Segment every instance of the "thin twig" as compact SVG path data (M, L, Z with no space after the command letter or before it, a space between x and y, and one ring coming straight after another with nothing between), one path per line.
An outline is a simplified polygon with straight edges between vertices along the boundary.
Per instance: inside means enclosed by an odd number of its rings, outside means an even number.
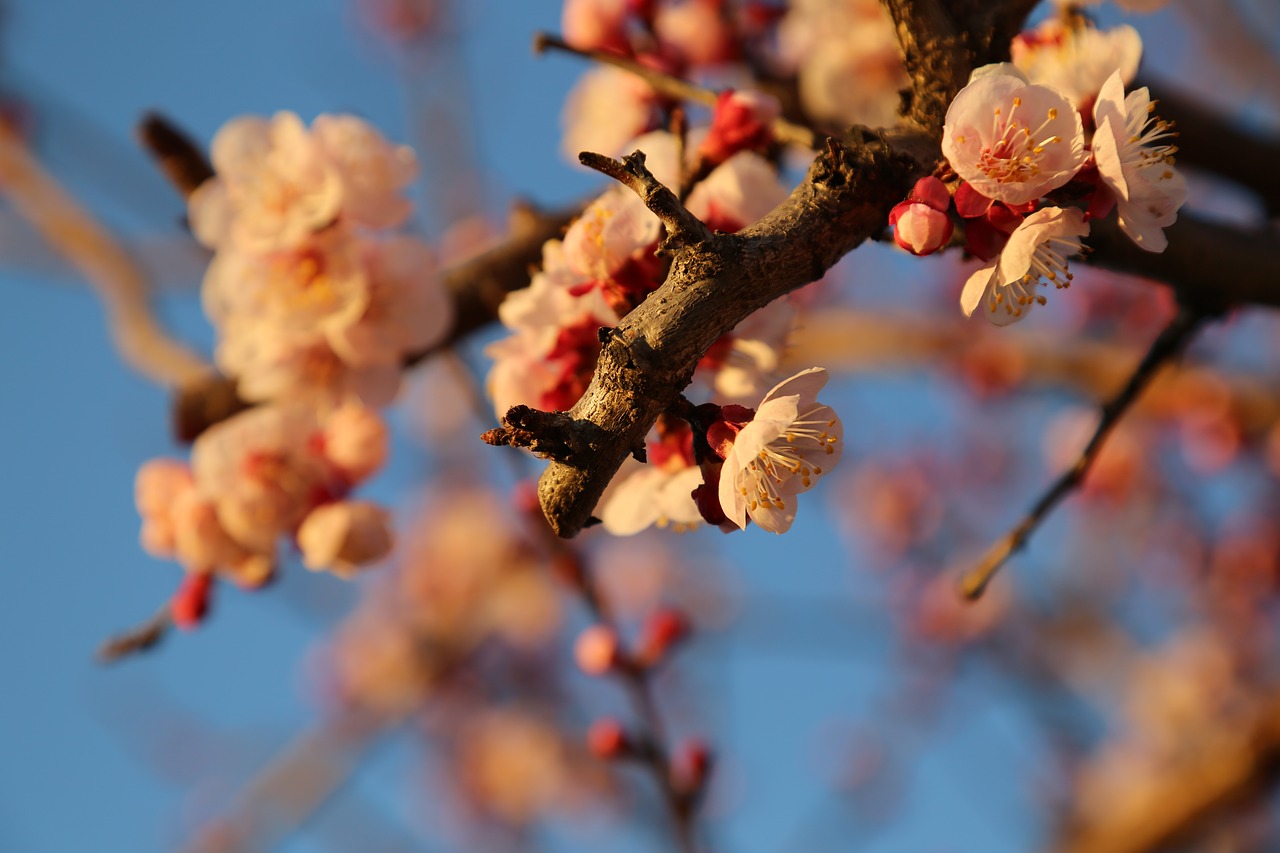
M97 648L96 657L100 663L109 664L148 650L160 643L173 627L170 605L166 603L158 612L141 624L108 638Z
M1031 535L1058 504L1081 484L1111 431L1163 366L1182 352L1206 318L1205 314L1181 307L1177 314L1155 340L1122 389L1101 408L1101 420L1092 437L1072 467L1061 475L1033 506L1029 513L1007 534L990 547L977 566L963 577L960 588L967 599L979 598L995 574L1011 555L1023 547Z
M696 85L676 76L652 68L623 55L606 51L578 49L556 36L545 32L538 32L534 39L534 51L539 54L549 49L553 49L630 72L648 83L656 92L677 99L691 101L714 107L721 92ZM773 121L772 125L775 138L784 143L800 145L810 149L816 149L823 135L813 129L779 117Z
M680 852L693 853L697 850L695 816L699 792L680 789L672 778L671 746L668 732L654 695L651 679L652 671L645 666L631 662L613 669L612 673L623 685L633 711L643 729L636 738L641 748L636 749L633 756L650 772L662 793L663 799L671 816ZM541 526L547 534L546 543L553 556L559 555L575 562L579 569L567 585L577 592L594 622L607 628L616 635L620 635L614 611L600 589L592 572L572 546L552 534L549 527Z
M666 226L670 240L676 245L692 245L710 240L713 232L683 205L676 193L666 187L652 175L645 165L645 154L641 151L636 151L620 160L585 151L578 156L582 164L613 178L631 189L662 222Z
M180 127L159 113L146 113L139 123L136 132L140 144L152 157L161 171L185 201L191 196L200 185L214 176L214 170L199 147Z

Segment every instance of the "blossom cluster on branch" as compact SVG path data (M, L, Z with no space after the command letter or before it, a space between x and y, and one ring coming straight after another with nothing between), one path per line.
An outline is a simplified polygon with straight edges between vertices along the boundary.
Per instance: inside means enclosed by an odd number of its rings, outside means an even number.
M1124 88L1133 78L1141 53L1141 40L1130 26L1103 32L1072 16L1065 21L1056 18L1013 40L1012 62L979 67L949 105L941 145L950 170L920 180L906 200L895 207L890 216L896 243L916 255L928 255L950 245L959 218L965 252L985 262L967 281L959 301L967 316L979 308L997 326L1015 322L1046 300L1040 287L1068 288L1073 278L1068 259L1084 252L1091 221L1116 212L1120 228L1142 249L1158 253L1168 246L1163 229L1171 225L1187 195L1186 182L1174 166L1173 126L1153 116L1154 105L1144 87L1126 94Z
M144 465L137 482L137 502L144 519L142 540L149 553L178 560L189 573L172 610L178 624L193 625L203 613L215 573L250 587L271 577L279 538L294 540L308 566L345 575L384 556L391 548L390 514L373 503L351 499L351 490L381 467L387 454L387 429L377 410L397 397L405 357L442 339L451 324L451 305L436 278L433 254L423 241L394 232L412 212L402 192L417 173L412 150L390 144L368 124L352 116L324 115L307 128L295 114L281 113L270 119L248 117L229 122L214 139L211 152L215 174L189 197L190 221L195 236L214 253L201 289L205 311L217 330L216 363L236 384L240 397L259 405L213 426L196 440L190 464L160 459Z

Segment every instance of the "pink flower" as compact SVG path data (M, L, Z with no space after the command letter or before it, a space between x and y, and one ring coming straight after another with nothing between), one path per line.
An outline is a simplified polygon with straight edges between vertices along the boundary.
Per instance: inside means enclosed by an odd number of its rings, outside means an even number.
M1036 286L1052 282L1059 288L1067 288L1072 278L1066 258L1083 251L1080 238L1088 234L1089 228L1080 209L1048 207L1032 213L1014 230L1000 255L972 274L964 286L960 302L966 316L971 316L979 304L985 301L987 318L996 325L1006 325L1022 318L1036 303L1044 304L1046 298L1036 292Z
M628 52L628 41L626 36L627 0L565 0L562 16L562 32L566 42L583 50L598 49Z
M322 334L290 334L270 325L245 321L225 329L215 352L215 362L224 372L237 378L237 391L244 399L252 401L305 400L325 405L351 400L375 407L387 406L398 394L401 382L401 367L397 364L382 363L365 366L352 366L343 361Z
M377 130L361 119L350 115L320 115L312 123L311 133L319 150L339 177L342 188L341 210L343 215L367 227L378 229L393 228L403 223L411 213L412 204L400 194L418 175L416 156L409 146L390 144Z
M783 534L792 526L796 511L795 496L811 488L819 477L838 462L841 454L843 430L839 418L831 408L817 402L816 397L827 381L827 372L821 368L809 368L775 386L766 396L752 418L738 431L724 460L719 482L719 501L728 519L741 529L745 529L748 516L765 530Z
M417 174L417 162L410 148L391 145L368 124L352 116L319 116L309 131L294 113L281 112L269 120L251 116L228 122L214 138L210 156L217 176L197 189L189 201L190 220L197 238L211 248L234 247L259 254L295 248L343 218L371 228L390 228L405 221L412 205L399 194Z
M365 310L368 302L367 276L360 255L361 244L350 232L342 229L329 229L325 233L289 249L266 253L251 253L231 245L216 252L205 275L201 295L206 314L220 330L245 318L285 331L302 332L328 331L354 323Z
M1162 252L1168 245L1162 229L1172 225L1187 194L1185 179L1173 166L1176 147L1163 142L1174 135L1171 123L1152 119L1153 104L1145 87L1125 95L1119 72L1109 78L1099 94L1094 110L1097 128L1093 140L1093 150L1099 176L1114 195L1121 228L1139 247L1152 252Z
M669 0L658 6L653 21L653 28L665 55L674 55L680 62L691 65L711 65L732 61L737 55L735 39L723 13L721 0Z
M327 418L322 435L324 456L353 484L364 480L382 467L389 453L388 429L380 415L374 410L357 405L346 405L336 410Z
M952 235L954 226L947 212L950 206L951 198L944 184L938 179L930 176L920 179L913 188L906 201L899 203L890 211L889 224L894 227L894 237L896 244L916 255L929 255L948 243Z
M984 196L1015 206L1037 199L1070 181L1085 163L1083 127L1080 115L1064 95L1046 86L1030 85L1020 71L1008 63L986 66L975 70L968 85L957 94L947 112L941 149L954 170Z
M592 69L583 75L570 93L564 108L561 121L563 129L562 152L576 164L579 152L588 151L615 156L622 154L629 140L657 125L660 119L657 96L648 84L628 72L609 66Z
M899 92L909 84L892 21L880 3L873 0L792 0L778 29L779 66L796 72L800 97L808 115L843 125L854 123L877 127L891 126L896 120L900 101Z
M252 251L271 251L295 246L336 220L342 201L342 183L339 175L312 140L299 118L293 113L281 112L270 120L257 117L238 118L225 124L212 141L211 158L217 177L200 186L189 200L190 223L198 239L212 249L230 243Z
M692 528L700 523L700 514L691 496L694 489L702 484L702 472L694 462L692 430L682 422L674 428L660 421L657 440L648 442L648 464L627 463L615 478L599 503L597 511L606 530L617 536L632 535L654 525L662 527L672 524L677 530Z
M1120 25L1108 30L1099 30L1082 19L1073 19L1081 22L1068 25L1058 18L1050 18L1033 31L1022 33L1013 40L1011 47L1012 62L1033 83L1044 85L1061 92L1079 109L1085 109L1097 95L1106 79L1114 72L1119 74L1125 84L1131 82L1137 70L1142 51L1142 41L1137 31L1129 25Z
M781 298L750 315L744 321L717 341L698 364L696 376L713 386L716 402L742 404L757 401L767 386L776 383L784 349L796 324L798 313L795 303L789 298Z
M735 232L762 219L788 196L788 188L781 183L776 170L758 153L741 150L723 162L693 188L686 202L688 209L713 228L728 232Z
M424 350L441 341L453 323L453 305L437 277L434 255L424 243L412 237L393 236L386 240L366 243L363 260L369 295L363 311L352 323L336 324L328 330L326 338L340 358L347 364L358 367L379 365L399 367L406 356Z
M589 205L580 217L571 224L563 239L564 262L576 273L587 279L600 280L607 279L629 261L646 252L651 253L660 235L660 223L636 194L623 187L616 187L606 192Z
M191 457L196 486L201 497L213 503L218 523L239 545L259 553L272 553L279 536L292 533L312 508L344 494L351 484L323 457L322 425L311 406L300 405L276 405L258 406L222 422L203 433L194 444Z
M141 537L143 548L154 556L177 560L188 572L200 574L215 572L228 576L243 586L255 586L266 580L274 566L274 549L256 551L233 539L218 520L214 505L198 488L189 466L176 460L154 459L139 468L135 488L136 500L143 522Z

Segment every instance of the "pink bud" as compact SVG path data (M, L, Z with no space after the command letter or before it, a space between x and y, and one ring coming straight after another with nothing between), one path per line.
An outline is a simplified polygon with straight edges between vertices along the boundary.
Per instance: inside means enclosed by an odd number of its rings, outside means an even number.
M740 92L728 90L720 95L715 106L710 129L699 148L700 155L712 163L720 163L739 151L763 148L771 142L773 137L772 122L779 116L781 108L776 98L762 93L750 91Z
M672 760L671 775L672 781L678 790L687 793L699 793L705 786L711 763L711 753L706 743L699 739L693 739L682 744Z
M212 574L207 572L185 574L183 580L171 601L170 608L172 619L175 625L184 630L191 630L198 626L207 614L210 602L213 580Z
M651 666L664 660L674 646L686 638L690 632L689 621L681 611L669 607L660 609L651 614L644 626L639 647L639 659L645 664Z
M928 176L918 180L908 196L908 201L924 204L937 211L947 211L951 203L951 195L945 184L938 177Z
M594 723L590 728L587 735L587 744L590 751L599 758L606 759L614 759L622 756L629 750L630 746L626 733L620 722L612 718L602 718Z
M325 429L323 445L324 455L354 483L365 479L383 465L388 453L388 432L385 424L377 412L357 405L348 405L331 414Z
M360 569L383 558L391 551L393 544L389 513L375 504L365 501L344 501L321 505L307 514L295 536L305 564L311 570L327 569L342 577L350 576Z
M575 642L574 654L577 664L585 673L595 676L604 675L616 667L620 659L619 641L615 632L606 625L594 625L583 631Z
M931 254L947 244L951 237L954 226L946 212L934 208L924 203L905 201L895 206L890 213L889 222L894 228L894 238L897 245L918 256Z

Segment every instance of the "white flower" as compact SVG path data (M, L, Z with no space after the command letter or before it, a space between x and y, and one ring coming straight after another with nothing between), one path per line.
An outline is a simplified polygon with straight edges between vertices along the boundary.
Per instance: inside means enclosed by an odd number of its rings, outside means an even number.
M1127 85L1134 78L1142 53L1142 41L1137 31L1129 25L1120 25L1108 30L1100 30L1090 25L1068 26L1055 17L1044 22L1036 30L1016 36L1011 46L1012 62L1034 83L1045 85L1057 90L1069 98L1077 108L1082 108L1097 95L1107 78L1115 71Z
M1174 135L1171 123L1152 118L1153 104L1145 87L1124 95L1121 77L1117 71L1104 84L1094 108L1096 130L1093 140L1093 151L1099 175L1115 196L1120 227L1139 247L1152 252L1162 252L1168 245L1163 229L1173 223L1187 193L1185 178L1173 167L1176 148L1163 142Z
M1012 205L1025 204L1069 182L1085 162L1083 127L1080 115L1065 96L1048 86L1032 85L1012 64L988 65L975 70L968 85L958 93L947 111L941 150L957 174L985 196Z
M787 532L794 520L796 509L795 496L812 487L817 478L837 463L842 451L843 427L832 408L817 402L816 396L828 379L826 369L814 367L801 372L777 385L766 395L752 420L742 427L725 459L719 481L719 501L728 519L744 530L748 516L762 528L777 533Z
M693 490L703 483L702 472L697 465L683 465L678 462L674 465L638 464L625 468L615 479L615 484L601 501L598 512L605 529L616 536L629 536L655 525L664 527L670 524L678 528L698 526L702 520L696 504L691 497Z
M1079 238L1088 234L1089 228L1080 209L1048 207L1032 213L1014 230L1000 255L970 276L961 294L961 306L966 316L971 316L979 303L985 301L987 318L996 325L1006 325L1020 319L1037 303L1043 304L1046 298L1036 292L1036 286L1052 282L1059 288L1067 288L1072 278L1066 258L1083 251Z

